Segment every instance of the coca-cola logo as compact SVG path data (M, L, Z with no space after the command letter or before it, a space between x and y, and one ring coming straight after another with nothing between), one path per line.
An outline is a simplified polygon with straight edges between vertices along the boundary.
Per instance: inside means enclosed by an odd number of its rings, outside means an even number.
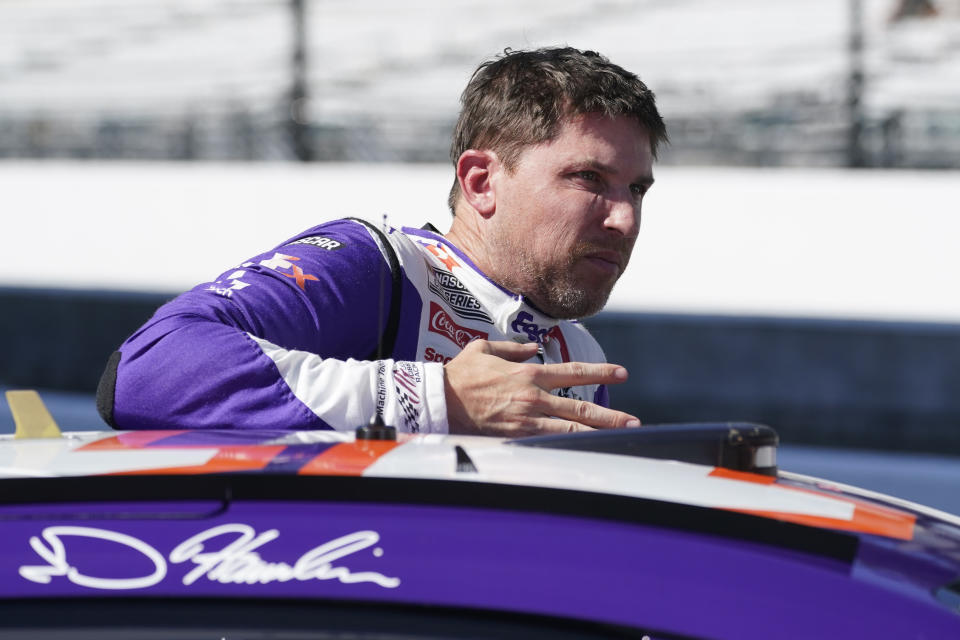
M484 339L488 338L488 334L477 330L468 328L458 325L442 307L431 300L430 307L430 323L429 330L447 337L461 348L463 348L470 342L477 339Z

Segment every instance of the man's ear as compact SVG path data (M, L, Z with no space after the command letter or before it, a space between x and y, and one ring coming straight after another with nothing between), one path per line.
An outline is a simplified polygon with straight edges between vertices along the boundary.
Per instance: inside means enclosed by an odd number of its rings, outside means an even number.
M457 174L462 196L466 203L479 213L483 218L488 218L496 211L496 200L491 178L493 174L499 167L499 162L495 153L488 150L479 150L469 149L460 156L457 165Z

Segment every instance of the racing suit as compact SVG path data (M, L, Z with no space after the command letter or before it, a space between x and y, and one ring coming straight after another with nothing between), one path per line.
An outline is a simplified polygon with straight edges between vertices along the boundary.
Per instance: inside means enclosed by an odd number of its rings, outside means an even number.
M434 231L403 228L384 232L361 220L345 219L319 225L222 274L215 282L201 284L165 305L112 355L98 389L98 407L106 422L117 428L351 429L369 422L376 412L401 432L447 433L448 427L442 366L474 339L538 342L541 346L532 362L605 361L601 348L578 322L554 320L487 278L463 253ZM602 384L556 389L553 393L608 405L607 389Z

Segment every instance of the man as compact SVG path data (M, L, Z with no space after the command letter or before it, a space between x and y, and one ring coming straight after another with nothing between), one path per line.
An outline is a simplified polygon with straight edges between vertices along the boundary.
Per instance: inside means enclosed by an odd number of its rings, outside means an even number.
M599 312L627 263L639 229L642 197L653 183L652 162L666 133L652 94L639 79L595 53L562 48L509 52L480 66L466 89L451 151L457 177L448 200L455 219L446 237L433 230L380 230L359 220L339 220L314 227L166 304L112 356L98 391L98 406L107 423L120 428L355 428L377 414L403 432L473 433L508 436L640 425L636 417L608 408L607 386L627 379L624 368L604 362L603 351L575 319Z

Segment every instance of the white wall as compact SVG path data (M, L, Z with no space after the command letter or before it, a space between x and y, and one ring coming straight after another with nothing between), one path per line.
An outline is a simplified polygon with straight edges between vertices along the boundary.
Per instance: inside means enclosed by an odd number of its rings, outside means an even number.
M611 299L609 309L632 310L922 320L960 322L960 250L960 172L850 172L837 170L737 169L661 167L645 206L642 234L629 269ZM384 212L394 226L432 222L443 231L450 225L445 201L452 174L446 166L348 165L250 165L7 163L0 163L0 286L95 288L148 291L178 291L204 281L308 227L335 217L353 215L379 221Z

